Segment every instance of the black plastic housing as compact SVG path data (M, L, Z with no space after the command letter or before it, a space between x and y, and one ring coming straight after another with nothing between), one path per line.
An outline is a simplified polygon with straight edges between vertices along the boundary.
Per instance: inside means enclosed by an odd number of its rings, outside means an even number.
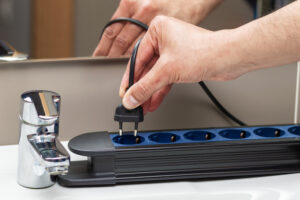
M101 132L87 133L73 138L69 143L69 149L74 153L88 157L88 161L79 161L71 162L69 173L66 175L58 177L58 181L61 185L70 187L79 186L111 185L118 184L163 181L186 180L203 180L219 178L231 178L255 176L283 174L300 172L300 126L292 125L283 125L279 126L259 126L251 127L200 129L184 130L152 131L140 132L139 137L135 144L132 139L132 133L126 138L126 134L121 137L116 133Z
M143 110L141 106L138 107L134 109L130 110L126 109L121 103L116 109L115 113L114 120L120 122L136 122L134 123L142 122L144 119Z

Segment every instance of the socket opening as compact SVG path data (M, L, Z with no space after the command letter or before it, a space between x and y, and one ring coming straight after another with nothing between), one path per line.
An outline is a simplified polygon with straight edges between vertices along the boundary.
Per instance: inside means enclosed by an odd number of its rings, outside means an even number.
M150 140L154 142L161 143L172 143L178 141L180 138L181 137L177 135L172 133L163 132L159 133L151 134L149 137Z
M300 126L294 126L290 128L289 127L288 131L293 134L298 135L300 135Z
M186 133L185 132L184 137L187 139L197 141L201 141L210 140L214 138L215 136L216 135L210 132L204 131L191 131Z
M119 135L114 137L113 140L116 143L126 145L130 145L139 144L145 141L144 137L140 136L135 136L132 134L122 134L124 135L120 136Z
M284 131L279 129L273 128L257 128L259 129L255 129L254 132L255 134L260 136L263 137L280 137L284 135L285 133Z
M240 129L226 129L228 130L224 130L219 133L222 137L230 139L244 139L249 137L250 135L250 133L244 130Z

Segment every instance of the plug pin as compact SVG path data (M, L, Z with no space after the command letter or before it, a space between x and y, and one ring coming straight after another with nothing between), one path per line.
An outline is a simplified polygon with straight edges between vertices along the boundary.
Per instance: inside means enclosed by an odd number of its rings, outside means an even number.
M122 128L122 122L119 122L119 135L122 136L122 131L123 133Z
M135 128L134 132L134 136L137 137L137 130Z
M138 124L139 123L135 122L134 133L135 138L136 137L138 132Z

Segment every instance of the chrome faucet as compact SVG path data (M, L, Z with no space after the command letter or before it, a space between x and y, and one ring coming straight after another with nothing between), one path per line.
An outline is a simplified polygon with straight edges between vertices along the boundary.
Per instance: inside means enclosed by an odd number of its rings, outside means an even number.
M18 183L24 187L33 188L43 188L51 186L55 183L55 175L66 174L70 163L70 157L68 153L57 138L58 137L60 102L60 96L56 93L49 91L37 90L23 93L21 96L21 102L20 119L21 123L20 132L19 148L18 171Z

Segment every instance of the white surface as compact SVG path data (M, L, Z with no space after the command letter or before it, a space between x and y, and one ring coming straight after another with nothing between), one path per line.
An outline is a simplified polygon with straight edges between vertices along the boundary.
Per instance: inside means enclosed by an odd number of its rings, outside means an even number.
M176 200L180 199L197 200L201 199L210 200L283 200L287 199L292 200L300 200L300 174L296 174L255 178L228 180L217 181L187 182L158 183L152 184L142 184L100 187L74 188L66 188L56 184L50 188L42 189L30 189L19 186L16 181L17 163L17 145L11 145L9 146L0 146L0 155L1 159L0 172L0 199L3 200L79 200L116 200L120 199L129 200L147 200L160 199L164 200L169 199ZM72 154L70 159L74 160L83 159L82 157Z

